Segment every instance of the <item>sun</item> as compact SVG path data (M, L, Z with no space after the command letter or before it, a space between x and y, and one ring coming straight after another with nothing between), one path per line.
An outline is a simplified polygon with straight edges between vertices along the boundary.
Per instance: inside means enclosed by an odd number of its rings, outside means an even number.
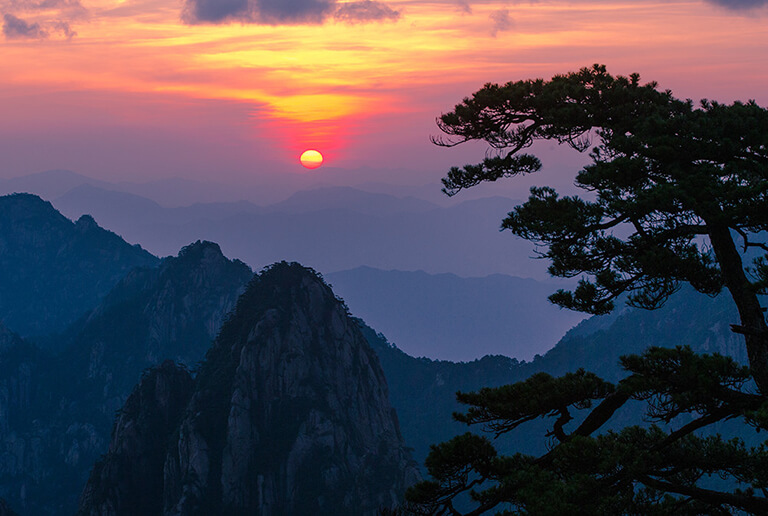
M319 167L323 164L323 158L322 154L318 150L310 149L305 151L301 154L300 161L303 166L309 169L315 169Z

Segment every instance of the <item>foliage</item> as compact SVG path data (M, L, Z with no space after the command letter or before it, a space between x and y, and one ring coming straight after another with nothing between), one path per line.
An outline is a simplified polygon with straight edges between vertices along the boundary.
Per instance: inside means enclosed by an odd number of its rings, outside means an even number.
M749 249L768 250L758 233L768 230L768 111L753 102L725 105L704 100L698 107L657 89L656 83L640 85L639 76L613 77L600 64L547 81L537 80L487 85L437 121L448 137L434 142L448 146L481 139L500 151L479 164L452 168L443 182L449 196L482 182L539 171L541 164L537 157L520 152L539 139L568 144L580 151L590 150L591 162L576 175L576 185L586 191L585 198L558 195L551 187L532 188L529 200L509 213L501 227L538 244L553 276L581 278L575 291L559 291L549 298L560 306L596 314L611 312L616 297L626 294L631 305L656 309L685 282L701 293L716 295L725 286L734 300L741 321L731 328L744 336L750 366L744 367L721 355L697 355L688 348L651 348L641 355L623 356L621 365L630 375L614 385L582 370L557 378L542 374L512 385L457 396L469 409L455 418L500 436L535 418L551 418L551 450L540 458L527 455L499 456L489 439L469 433L434 447L426 465L434 480L423 482L408 492L414 513L461 514L455 502L468 492L475 515L493 510L501 513L567 514L579 511L597 514L718 514L738 510L754 513L768 513L766 449L699 432L713 424L733 419L758 428L768 428L768 330L758 296L766 288L768 272L763 258L745 271L744 257ZM639 402L647 404L646 418L655 425L605 432L604 425L619 411Z

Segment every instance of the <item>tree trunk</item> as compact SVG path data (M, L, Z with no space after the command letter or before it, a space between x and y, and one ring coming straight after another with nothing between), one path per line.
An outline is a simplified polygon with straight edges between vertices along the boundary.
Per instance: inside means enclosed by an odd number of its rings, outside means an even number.
M737 249L729 228L725 226L708 223L710 240L721 270L725 286L729 291L737 307L740 318L740 326L732 325L732 330L744 335L752 374L762 395L768 396L768 328L756 293L745 273L740 253Z

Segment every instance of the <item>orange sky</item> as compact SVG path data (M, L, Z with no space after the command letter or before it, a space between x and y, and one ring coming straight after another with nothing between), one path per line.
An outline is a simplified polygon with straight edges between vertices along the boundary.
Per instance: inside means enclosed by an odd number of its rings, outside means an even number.
M183 22L180 0L0 0L3 33L0 37L0 178L63 167L108 179L143 179L166 176L240 178L247 174L301 171L297 156L307 147L323 150L328 166L351 168L362 166L424 170L424 178L451 165L476 160L478 149L450 150L431 147L427 138L436 131L433 119L483 83L549 76L599 62L618 75L635 71L684 97L728 100L753 98L768 105L768 4L763 0L741 0L758 6L751 9L726 8L707 1L566 1L476 2L396 0L374 4L389 9L386 20L348 22L327 12L321 24L289 20L274 26L250 15L219 24ZM345 3L327 1L330 9L341 9Z

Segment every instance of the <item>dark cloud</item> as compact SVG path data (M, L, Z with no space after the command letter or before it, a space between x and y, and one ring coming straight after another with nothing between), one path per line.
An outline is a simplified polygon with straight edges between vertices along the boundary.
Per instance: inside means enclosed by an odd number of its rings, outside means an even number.
M768 0L706 0L709 2L733 10L747 10L762 7L768 5Z
M41 27L39 23L29 23L22 19L10 14L4 14L3 34L8 39L44 39L48 37L48 32Z
M363 0L337 4L335 0L185 0L181 19L188 24L237 22L272 25L295 24L319 24L332 16L339 20L354 23L389 20L393 20L399 18L399 12L392 9L384 3L374 0Z
M259 18L262 23L273 24L291 24L312 23L319 24L332 12L335 6L333 0L258 0L259 8Z
M217 23L234 19L242 19L250 15L249 4L247 0L186 0L182 14L182 19L187 23Z
M190 24L203 23L217 23L237 21L244 23L250 23L274 25L285 24L319 24L335 9L335 0L185 0L182 16L183 21Z
M488 15L493 23L491 31L492 36L496 36L498 32L507 31L513 26L514 22L511 17L508 9L500 9Z
M364 0L362 1L348 2L339 6L334 15L336 19L350 23L360 23L376 21L397 20L400 16L400 12L392 9L389 6L382 2L371 0Z

